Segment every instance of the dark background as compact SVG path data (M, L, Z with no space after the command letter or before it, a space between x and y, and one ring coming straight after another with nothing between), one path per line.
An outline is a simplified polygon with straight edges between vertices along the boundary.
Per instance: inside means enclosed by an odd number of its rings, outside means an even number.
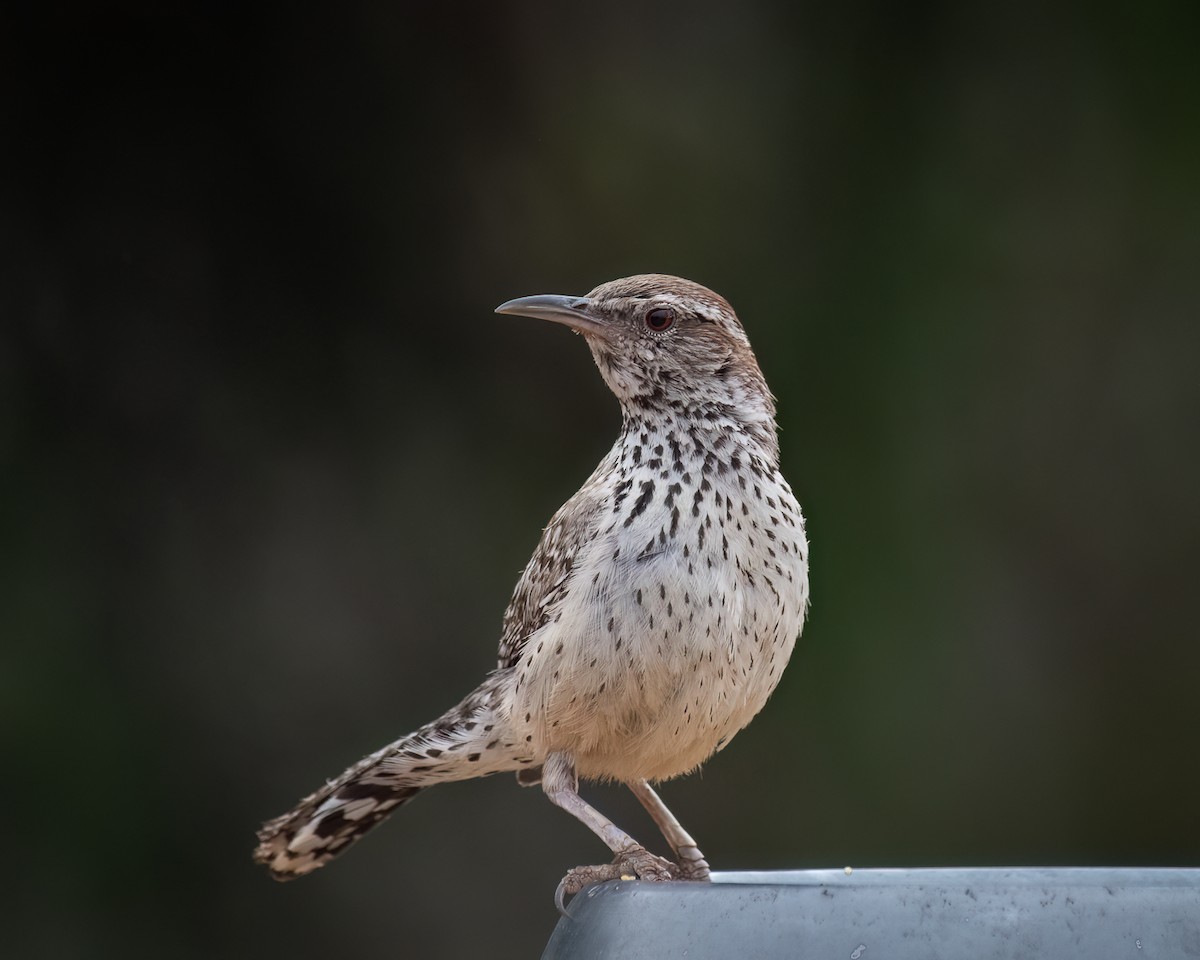
M254 828L347 764L452 705L492 664L502 608L543 524L609 447L620 418L582 343L553 326L490 313L510 296L579 292L629 272L677 272L723 292L740 311L779 403L785 470L805 505L812 544L813 616L775 698L732 748L663 793L718 868L1029 864L1198 864L1200 647L1195 638L1200 462L1200 143L1196 5L1141 4L1077 14L1042 3L970 7L859 2L834 5L341 4L322 13L176 2L92 7L12 5L0 16L0 117L8 173L0 179L0 710L5 815L3 936L9 956L536 956L556 920L550 893L565 867L606 857L588 831L507 777L437 788L329 869L284 887L250 864ZM636 834L652 835L643 814L615 787L587 794Z

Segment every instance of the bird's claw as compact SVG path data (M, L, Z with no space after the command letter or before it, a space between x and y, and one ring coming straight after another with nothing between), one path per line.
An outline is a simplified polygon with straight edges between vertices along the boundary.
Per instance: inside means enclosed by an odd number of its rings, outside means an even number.
M702 882L710 880L710 868L699 849L694 846L678 848L676 851L678 862L672 865L672 874L674 879L686 881L698 881Z
M676 879L680 868L676 865L651 853L641 846L619 852L610 864L573 867L562 879L555 890L555 904L561 914L566 915L565 897L572 897L591 884L626 878L655 882Z
M698 861L683 861L673 865L672 875L674 879L682 881L705 882L710 881L710 868L705 860Z

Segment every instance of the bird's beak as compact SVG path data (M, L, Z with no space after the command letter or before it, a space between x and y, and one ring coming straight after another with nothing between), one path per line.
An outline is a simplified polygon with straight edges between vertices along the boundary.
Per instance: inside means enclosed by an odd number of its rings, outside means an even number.
M544 319L563 324L580 333L603 335L606 329L606 323L596 315L588 298L557 295L534 295L508 301L496 308L495 313Z

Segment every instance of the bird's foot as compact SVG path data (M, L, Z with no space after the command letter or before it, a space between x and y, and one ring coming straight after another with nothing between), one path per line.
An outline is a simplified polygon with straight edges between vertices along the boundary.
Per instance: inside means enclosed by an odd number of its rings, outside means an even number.
M639 845L620 851L610 864L575 867L568 871L559 884L555 894L555 902L560 912L565 914L565 898L577 894L588 885L618 879L636 879L646 881L667 881L677 877L679 869L677 865L651 853Z
M678 863L672 865L672 875L674 879L705 882L710 880L710 869L709 865L698 848L693 846L681 848L677 850Z

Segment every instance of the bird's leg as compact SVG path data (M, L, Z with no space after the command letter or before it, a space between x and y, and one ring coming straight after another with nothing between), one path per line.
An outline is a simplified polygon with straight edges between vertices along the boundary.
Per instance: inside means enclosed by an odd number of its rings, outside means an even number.
M686 831L645 779L627 783L631 790L648 812L675 853L678 864L677 877L686 880L705 881L710 879L709 866L693 839Z
M572 760L566 753L551 753L542 768L542 786L548 798L589 827L616 854L613 862L605 865L576 867L569 871L560 884L557 897L560 901L563 894L575 894L589 884L631 875L646 881L670 880L673 874L673 865L664 859L652 854L580 797L577 791L577 780Z

